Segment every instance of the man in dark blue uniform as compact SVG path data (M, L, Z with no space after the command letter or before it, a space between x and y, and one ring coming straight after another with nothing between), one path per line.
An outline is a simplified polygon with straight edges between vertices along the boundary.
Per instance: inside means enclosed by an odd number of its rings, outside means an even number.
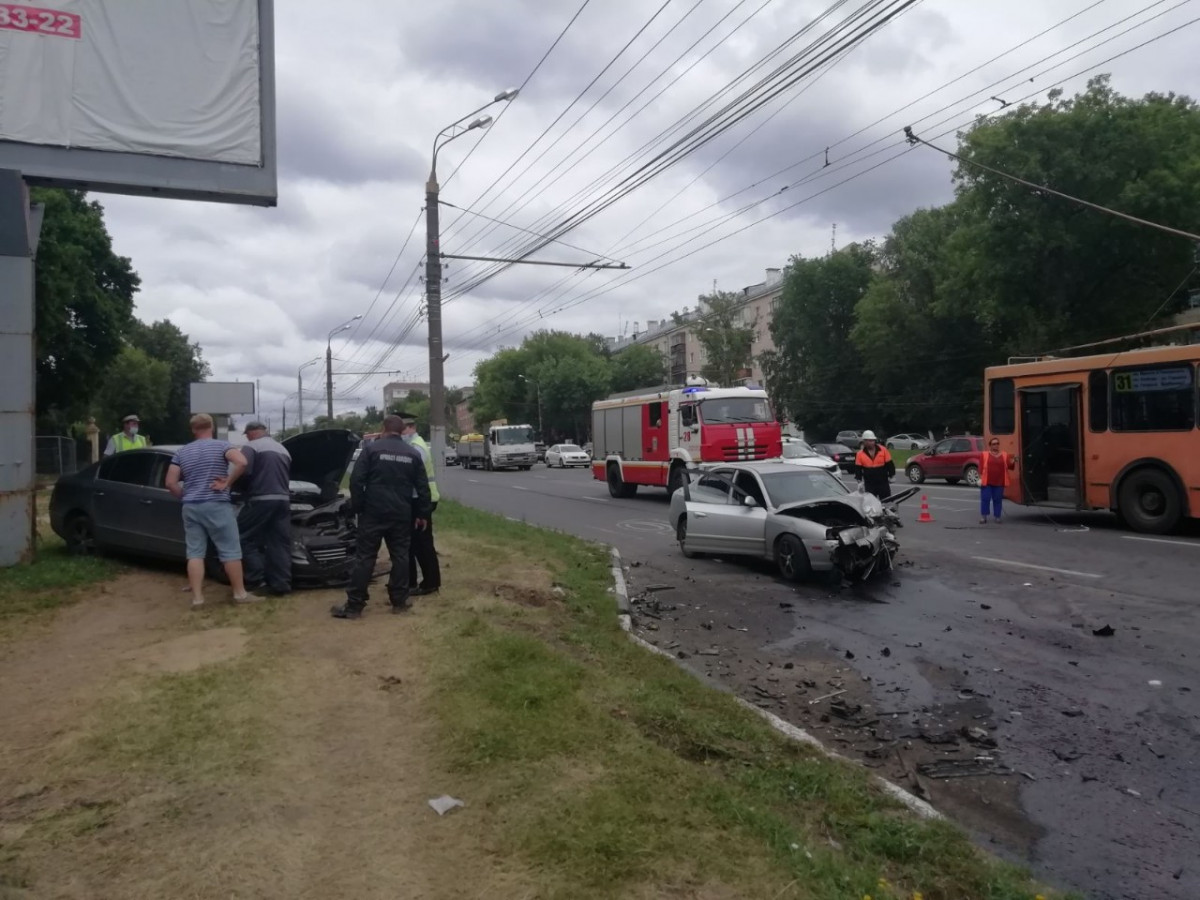
M404 422L399 416L388 416L384 421L381 437L363 446L350 480L351 507L357 517L357 539L346 602L330 609L334 618L359 619L368 599L368 590L381 542L386 544L392 564L388 584L388 595L392 612L398 613L407 610L410 590L408 564L412 530L426 528L431 506L429 483L421 454L403 440Z

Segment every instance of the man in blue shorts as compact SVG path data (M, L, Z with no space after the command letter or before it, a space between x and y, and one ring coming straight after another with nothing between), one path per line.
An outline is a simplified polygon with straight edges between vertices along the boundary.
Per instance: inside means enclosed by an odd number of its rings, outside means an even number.
M249 598L244 584L241 548L236 514L230 496L230 487L245 470L247 462L242 453L225 441L215 439L213 419L208 414L198 414L191 418L190 425L194 440L176 453L167 471L166 486L171 493L181 499L187 558L187 570L194 608L202 606L205 563L209 541L214 545L231 584L234 602L246 602Z

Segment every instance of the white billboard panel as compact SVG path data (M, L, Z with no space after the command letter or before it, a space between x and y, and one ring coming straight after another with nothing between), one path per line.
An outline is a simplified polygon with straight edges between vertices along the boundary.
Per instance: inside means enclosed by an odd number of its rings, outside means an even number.
M250 414L255 412L255 384L251 382L234 382L230 383L212 382L199 382L190 384L190 413L206 413L214 415Z
M273 0L25 0L0 3L0 167L19 170L30 183L119 192L273 205L276 197L273 12Z

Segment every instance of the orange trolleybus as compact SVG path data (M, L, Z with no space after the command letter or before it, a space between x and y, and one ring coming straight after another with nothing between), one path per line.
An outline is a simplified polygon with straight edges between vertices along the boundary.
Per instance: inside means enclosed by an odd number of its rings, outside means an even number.
M1184 517L1200 517L1200 433L1198 426L1200 344L1185 343L1072 357L1039 357L985 370L985 432L1020 461L1005 498L1021 504L1078 510L1113 510L1134 530L1160 534L1174 530ZM1197 325L1184 325L1072 349L1089 350L1138 338L1178 338L1197 333Z

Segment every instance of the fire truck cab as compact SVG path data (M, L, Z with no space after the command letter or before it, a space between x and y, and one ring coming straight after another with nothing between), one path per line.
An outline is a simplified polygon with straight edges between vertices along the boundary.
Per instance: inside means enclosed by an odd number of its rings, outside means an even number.
M673 389L667 388L594 402L592 414L593 477L607 483L612 497L633 497L639 485L666 487L670 495L682 485L686 466L776 458L782 454L781 430L764 389L747 387L724 388L697 385Z

